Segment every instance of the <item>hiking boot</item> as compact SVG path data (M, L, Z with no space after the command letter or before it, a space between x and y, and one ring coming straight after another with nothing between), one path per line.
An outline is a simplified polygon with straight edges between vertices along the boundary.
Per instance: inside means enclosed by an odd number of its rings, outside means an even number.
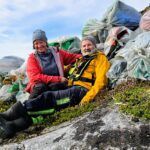
M7 121L1 117L0 118L0 138L5 139L5 138L9 138L15 135L15 133L26 129L32 124L32 120L30 116L25 116L27 117L21 117L15 120L11 121Z
M23 106L21 102L17 102L6 111L2 113L0 113L0 117L1 117L8 121L14 120L21 117L22 116L26 116L27 112L25 108Z
M13 136L15 132L13 131L12 127L7 125L7 121L1 117L0 118L0 138L4 139L12 136L12 134Z
M32 126L32 118L31 117L27 115L28 116L18 118L18 119L12 121L8 121L7 123L7 127L8 126L12 128L13 128L13 129L15 133L19 131L21 131L27 129L31 124Z

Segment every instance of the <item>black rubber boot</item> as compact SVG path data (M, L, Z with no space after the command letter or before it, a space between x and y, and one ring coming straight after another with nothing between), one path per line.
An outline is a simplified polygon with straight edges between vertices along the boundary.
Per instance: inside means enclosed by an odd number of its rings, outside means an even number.
M26 116L27 113L25 108L23 106L21 102L17 102L6 111L2 113L0 113L0 117L2 117L6 120L9 121L14 120L21 117L22 116Z
M11 135L14 135L13 127L12 129L10 125L9 127L6 122L8 122L6 120L1 117L0 118L0 139L4 139L8 137L11 137Z
M26 129L32 124L32 120L30 116L25 116L27 117L21 117L15 120L11 121L7 121L4 119L0 117L0 138L5 139L5 138L9 138L15 135L15 133Z

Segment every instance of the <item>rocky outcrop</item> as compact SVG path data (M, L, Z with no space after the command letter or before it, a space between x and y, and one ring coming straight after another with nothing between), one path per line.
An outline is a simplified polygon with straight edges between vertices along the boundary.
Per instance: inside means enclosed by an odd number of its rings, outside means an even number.
M106 149L114 150L112 149L118 150L123 149L121 150L132 149L146 149L144 150L150 149L150 144L149 146L150 138L150 124L142 122L134 122L130 120L130 118L119 113L117 107L113 108L108 108L98 109L90 113L88 113L81 117L76 119L71 122L64 123L59 126L44 130L43 132L44 134L38 137L24 141L20 143L6 145L0 146L0 150L17 150L15 149L27 150L36 149L41 150L45 149L50 150L101 150Z
M0 73L5 73L11 71L13 69L17 69L18 68L23 64L24 60L22 58L14 56L6 56L0 59Z

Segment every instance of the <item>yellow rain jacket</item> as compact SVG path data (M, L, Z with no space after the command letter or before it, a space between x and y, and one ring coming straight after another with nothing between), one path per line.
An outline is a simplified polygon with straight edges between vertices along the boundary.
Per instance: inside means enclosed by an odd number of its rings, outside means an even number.
M104 88L107 84L107 79L106 74L110 66L110 64L105 55L101 52L97 52L96 55L96 56L89 64L83 72L84 73L80 76L82 77L90 79L93 79L94 76L95 81L93 86L92 83L88 82L80 81L81 80L75 81L74 80L73 85L79 85L84 87L88 89L89 90L85 96L83 98L80 103L82 105L91 101L92 101L99 91Z

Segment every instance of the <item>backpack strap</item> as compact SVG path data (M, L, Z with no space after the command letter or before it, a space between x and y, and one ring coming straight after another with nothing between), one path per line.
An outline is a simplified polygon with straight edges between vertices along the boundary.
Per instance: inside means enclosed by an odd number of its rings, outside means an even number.
M69 77L70 80L72 80L72 82L79 80L83 81L84 82L89 82L93 84L91 85L93 85L95 81L94 78L93 73L92 75L92 79L84 78L86 77L81 77L84 71L88 66L90 63L97 55L93 55L88 58L86 59L79 59L75 64L74 71L72 71L71 75ZM80 65L77 64L80 63Z

